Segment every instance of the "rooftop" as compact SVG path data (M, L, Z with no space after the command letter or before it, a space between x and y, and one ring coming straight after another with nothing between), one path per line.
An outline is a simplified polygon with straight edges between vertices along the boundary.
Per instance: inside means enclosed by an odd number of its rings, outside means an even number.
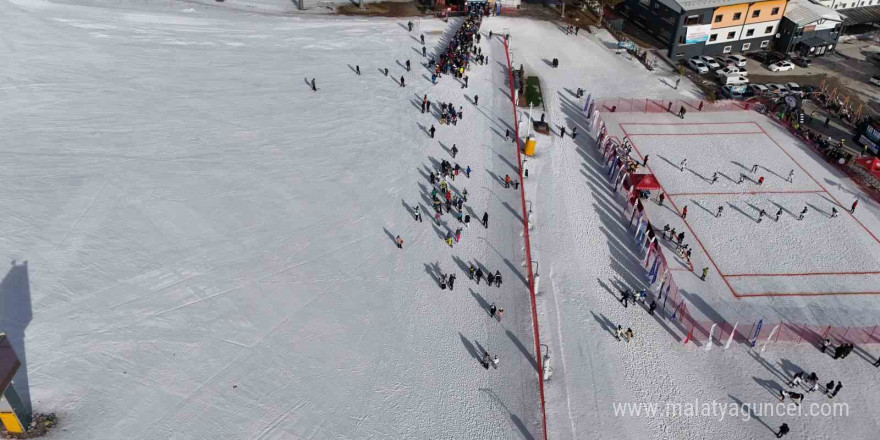
M784 17L801 26L810 24L822 19L841 22L844 18L842 15L827 7L805 0L795 0L789 2L784 14Z

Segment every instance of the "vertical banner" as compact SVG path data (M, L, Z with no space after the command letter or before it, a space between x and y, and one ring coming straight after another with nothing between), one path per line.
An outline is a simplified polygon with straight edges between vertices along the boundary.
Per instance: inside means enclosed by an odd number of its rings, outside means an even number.
M763 320L764 319L760 319L756 327L755 334L751 337L750 338L750 347L755 347L756 342L762 326Z

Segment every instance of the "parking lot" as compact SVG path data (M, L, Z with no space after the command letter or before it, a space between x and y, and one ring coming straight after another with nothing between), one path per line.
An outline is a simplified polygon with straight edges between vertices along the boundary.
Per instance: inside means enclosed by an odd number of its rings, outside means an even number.
M848 96L865 104L862 111L863 115L880 114L880 86L873 85L868 80L873 76L880 75L880 45L873 39L863 41L853 37L838 44L838 52L819 57L810 58L811 63L809 67L796 66L790 71L774 72L751 56L746 57L746 64L744 68L748 72L747 77L750 84L786 83L793 82L801 86L811 86L818 87L825 78L835 78L843 88L837 91L843 96ZM710 69L709 73L698 75L690 64L687 69L689 77L705 89L721 86L714 69Z

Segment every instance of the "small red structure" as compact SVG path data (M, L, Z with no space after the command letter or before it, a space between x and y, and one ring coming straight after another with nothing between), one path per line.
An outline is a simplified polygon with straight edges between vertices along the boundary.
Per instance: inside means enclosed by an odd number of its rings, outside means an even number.
M645 190L649 191L660 190L661 188L659 183L653 174L636 174L630 176L631 182L636 190Z
M870 173L876 177L880 179L880 159L875 157L873 158L862 158L856 159L856 163L860 166L864 168Z

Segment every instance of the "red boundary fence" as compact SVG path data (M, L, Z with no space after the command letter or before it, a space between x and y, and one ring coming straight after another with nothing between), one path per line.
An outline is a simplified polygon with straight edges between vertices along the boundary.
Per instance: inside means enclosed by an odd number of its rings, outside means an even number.
M648 282L652 297L657 301L659 310L687 336L682 340L686 343L692 341L699 344L711 343L723 346L729 341L746 344L762 344L766 342L787 342L799 345L805 343L818 347L825 338L835 343L873 344L880 343L880 326L846 326L812 325L791 322L771 323L758 320L738 323L702 321L695 320L688 310L688 304L679 291L671 273L677 270L670 267L653 231L647 231L648 220L640 199L630 192L627 170L621 160L623 153L619 139L608 136L600 112L623 111L648 113L666 111L668 106L686 105L699 110L700 104L689 101L668 101L645 99L616 99L599 101L592 105L593 113L587 116L590 121L589 132L597 142L598 152L602 154L606 174L616 193L625 200L622 215L639 247L643 266L647 272ZM740 111L749 109L748 103L730 101L702 105L702 111Z
M531 263L530 244L525 196L525 185L520 185L523 227L525 246L525 253L532 314L535 348L535 365L538 375L542 419L543 439L548 440L547 430L543 370L541 363L540 341L534 284L534 280ZM516 111L514 84L508 45L506 41L502 39L504 46L507 62L512 110L514 119L513 123L515 134L515 144L517 155L519 182L525 182L522 172L521 150Z
M751 104L747 102L729 101L718 101L711 103L700 100L675 100L624 98L610 99L597 101L595 108L602 112L627 112L660 113L668 112L677 114L682 107L687 111L701 111L706 112L729 111L747 110Z

